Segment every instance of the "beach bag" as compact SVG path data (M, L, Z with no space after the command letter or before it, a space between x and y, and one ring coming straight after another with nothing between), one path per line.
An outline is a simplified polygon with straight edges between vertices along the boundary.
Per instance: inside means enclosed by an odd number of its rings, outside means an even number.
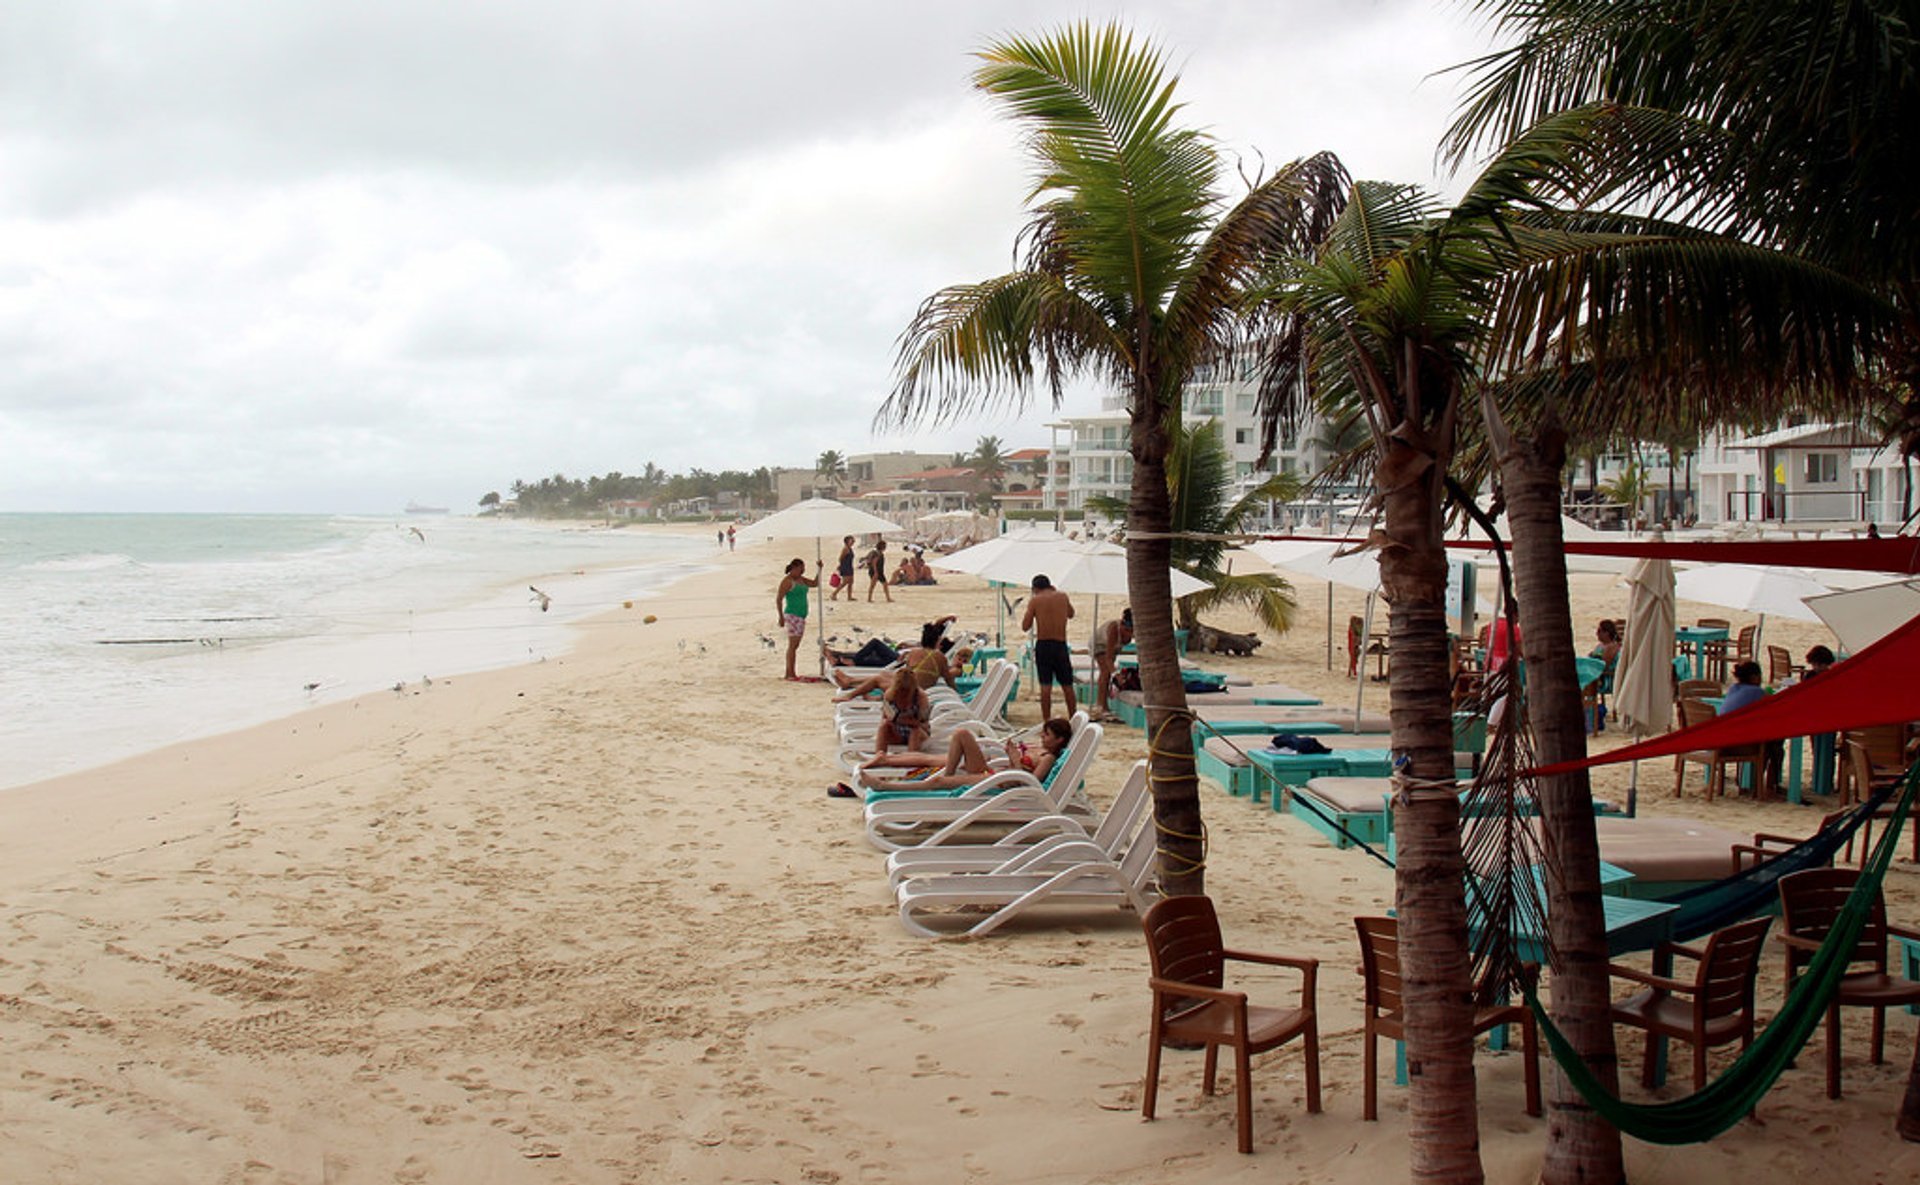
M829 575L829 583L831 588L839 588L842 584L842 579L838 571L836 571Z

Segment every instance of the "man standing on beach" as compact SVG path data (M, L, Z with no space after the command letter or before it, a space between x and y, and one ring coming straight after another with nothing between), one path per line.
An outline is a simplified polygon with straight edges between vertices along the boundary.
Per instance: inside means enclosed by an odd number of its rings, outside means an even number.
M786 681L801 681L796 671L796 659L798 648L805 633L809 604L809 590L817 586L818 578L807 578L803 559L794 558L787 566L776 595L776 608L778 620L787 633L787 644L784 677Z
M1043 721L1051 717L1052 686L1057 683L1063 690L1066 715L1071 716L1076 709L1071 656L1067 639L1068 623L1074 615L1073 606L1066 595L1053 587L1046 575L1035 575L1032 580L1032 592L1021 623L1022 630L1034 630L1037 638L1033 651Z

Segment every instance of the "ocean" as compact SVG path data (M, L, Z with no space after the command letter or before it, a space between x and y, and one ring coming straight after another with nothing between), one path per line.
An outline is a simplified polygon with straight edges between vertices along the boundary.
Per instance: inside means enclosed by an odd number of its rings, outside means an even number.
M544 659L565 652L577 639L572 623L640 597L700 567L715 548L705 537L442 516L393 517L198 515L0 514L0 787L14 786L293 714L305 708L401 684Z

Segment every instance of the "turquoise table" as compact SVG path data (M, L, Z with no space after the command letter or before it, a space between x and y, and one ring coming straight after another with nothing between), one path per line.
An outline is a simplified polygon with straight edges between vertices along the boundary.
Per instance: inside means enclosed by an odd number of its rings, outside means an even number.
M1786 782L1787 802L1792 805L1803 805L1803 747L1804 737L1796 736L1789 740ZM1831 760L1826 763L1827 775L1823 779L1816 770L1815 793L1831 793ZM1723 697L1700 697L1702 701L1714 707L1717 713L1724 699ZM1746 786L1747 772L1742 770L1742 785ZM1816 743L1816 756L1820 747ZM1822 781L1830 783L1823 787Z
M1726 628L1691 626L1675 628L1676 645L1691 652L1694 678L1704 678L1707 643L1727 641L1730 633Z
M1920 981L1920 940L1899 936L1892 936L1899 953L1900 974L1904 979ZM1907 1012L1920 1015L1920 1005L1908 1005Z

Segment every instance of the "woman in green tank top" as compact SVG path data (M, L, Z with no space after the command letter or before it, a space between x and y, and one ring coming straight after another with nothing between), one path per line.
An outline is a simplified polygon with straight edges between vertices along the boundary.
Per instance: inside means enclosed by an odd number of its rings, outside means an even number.
M809 579L804 573L804 560L796 557L787 566L776 596L776 610L780 623L784 628L788 638L784 678L788 681L801 681L795 670L797 651L805 633L808 608L809 591L818 585L817 576Z

